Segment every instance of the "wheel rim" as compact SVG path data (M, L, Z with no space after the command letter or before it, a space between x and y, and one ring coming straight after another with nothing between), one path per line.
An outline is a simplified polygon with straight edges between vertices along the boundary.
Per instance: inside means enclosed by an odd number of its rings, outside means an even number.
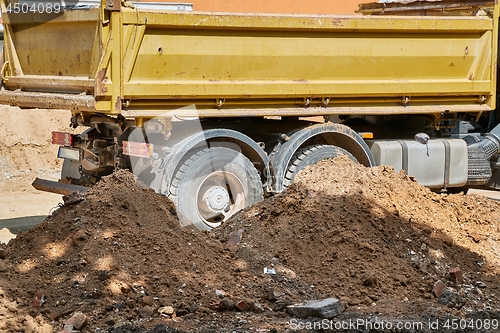
M225 171L218 171L212 173L205 177L198 188L196 195L197 200L196 202L197 212L202 221L211 228L217 227L223 222L236 212L242 209L246 206L245 189L240 179L232 173Z

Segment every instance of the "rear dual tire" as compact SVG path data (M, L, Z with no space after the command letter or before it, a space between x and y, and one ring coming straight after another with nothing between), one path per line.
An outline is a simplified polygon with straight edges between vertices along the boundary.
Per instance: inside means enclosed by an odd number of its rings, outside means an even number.
M250 160L238 151L223 147L212 147L195 152L186 159L178 169L172 182L170 193L170 197L176 204L181 225L193 225L202 230L209 230L220 225L231 217L234 213L263 199L263 193L262 182L258 172Z
M285 189L294 183L295 178L299 172L308 166L313 165L323 160L334 158L345 155L349 157L353 162L358 163L358 162L351 153L344 149L333 145L322 145L318 144L299 149L293 156L289 164L285 175L283 184Z

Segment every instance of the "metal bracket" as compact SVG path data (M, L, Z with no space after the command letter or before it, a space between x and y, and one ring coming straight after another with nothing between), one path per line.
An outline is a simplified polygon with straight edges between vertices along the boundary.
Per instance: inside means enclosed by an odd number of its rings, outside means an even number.
M1 68L0 73L1 77L4 82L8 82L8 76L6 74L8 69L9 61L5 61Z
M434 119L433 120L433 125L434 129L439 130L440 130L441 115L439 114L436 114L432 115Z
M225 104L225 99L217 99L216 101L216 105L219 109L220 108Z
M106 0L106 10L113 11L120 11L121 9L121 0Z

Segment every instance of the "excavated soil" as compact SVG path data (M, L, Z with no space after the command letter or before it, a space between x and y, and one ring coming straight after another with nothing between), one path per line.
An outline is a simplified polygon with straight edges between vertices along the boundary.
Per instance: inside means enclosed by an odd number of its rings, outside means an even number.
M372 312L379 312L393 316L419 313L436 304L431 292L436 281L440 279L452 287L457 287L449 278L449 271L458 266L464 276L463 289L467 302L461 311L468 312L499 309L498 287L500 268L500 204L478 196L450 195L433 193L404 174L396 174L392 168L384 167L367 168L354 164L346 158L339 158L333 161L324 161L299 173L294 185L286 192L239 213L219 233L223 241L231 230L244 229L246 245L281 261L303 278L311 282L319 294L341 298L351 309ZM478 280L490 287L483 290L475 287Z
M180 227L173 204L166 198L141 185L132 174L123 170L105 178L83 197L73 197L38 226L12 240L0 252L0 332L49 332L62 330L67 319L75 312L83 312L89 319L82 331L131 332L279 332L292 331L286 305L302 301L330 297L340 298L346 310L336 320L385 318L389 320L422 320L454 318L499 318L500 299L499 270L500 204L478 196L437 194L419 185L409 177L384 167L366 168L342 158L322 162L301 172L296 183L283 193L269 198L237 214L221 228L211 233ZM440 303L431 291L437 279L456 289L464 304L459 310ZM464 280L459 284L450 280L449 270L460 267ZM242 309L247 304L251 311L242 312L233 307L237 302ZM264 274L264 268L274 270L277 274ZM480 328L462 331L481 332Z

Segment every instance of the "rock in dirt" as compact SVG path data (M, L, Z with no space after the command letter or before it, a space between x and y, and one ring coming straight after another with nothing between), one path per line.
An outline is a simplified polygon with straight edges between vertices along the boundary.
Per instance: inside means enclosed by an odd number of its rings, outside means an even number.
M63 201L66 206L74 205L83 201L84 199L84 194L79 192L73 192L71 193L63 196Z
M232 311L234 309L235 305L235 303L231 300L227 298L223 298L225 299L222 299L222 304L224 309L228 311Z
M437 280L439 281L436 281L433 287L433 294L438 298L440 297L443 291L446 287L446 286L441 280Z
M369 273L363 277L363 285L366 286L373 286L377 284L377 277L375 274Z
M239 311L246 312L251 310L252 309L251 307L246 301L242 300L238 302L237 301L236 306Z
M197 305L193 303L189 308L189 312L192 313L194 313L198 310L198 306Z
M253 301L252 304L252 308L253 312L258 313L263 313L265 311L263 306L258 302L257 301Z
M439 296L439 303L443 304L451 308L460 309L464 306L466 301L465 300L455 289L448 287L442 291L440 298Z
M476 287L484 289L485 288L487 288L487 286L484 282L480 281L478 281L474 284L476 284Z
M172 317L174 315L175 311L175 309L173 307L169 306L164 306L166 307L161 307L158 309L158 313L163 316Z
M0 272L4 272L8 270L8 266L6 262L4 260L0 260Z
M86 325L88 321L88 317L84 314L80 312L76 312L71 318L66 321L65 325L65 329L67 329L66 326L68 326L70 331L71 330L73 329L80 330Z
M244 235L244 231L242 228L231 233L227 242L228 245L235 246L239 245Z
M141 300L141 301L143 305L147 305L152 306L154 304L154 300L152 296L143 296Z
M147 305L148 306L145 306L140 309L139 310L139 315L143 318L148 318L152 316L153 314L153 308L151 306Z
M41 333L53 333L54 331L54 327L52 325L48 324L44 324L41 329Z
M115 321L113 318L108 318L103 322L109 326L114 326L116 322Z
M287 307L287 312L296 317L301 318L309 318L313 317L330 319L342 313L344 309L341 302L335 298L330 298L322 300L309 302L293 305Z
M463 276L461 271L459 267L455 267L449 271L449 279L458 285L458 284L462 284L463 280Z

